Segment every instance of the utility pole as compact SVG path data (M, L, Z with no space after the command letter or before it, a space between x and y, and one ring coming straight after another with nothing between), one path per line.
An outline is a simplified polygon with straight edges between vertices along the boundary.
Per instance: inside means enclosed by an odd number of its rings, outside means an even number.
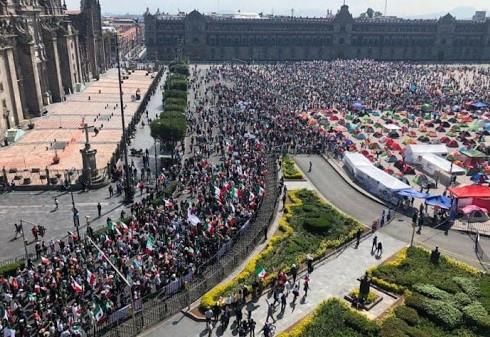
M124 201L129 204L133 202L133 197L132 180L130 176L128 159L127 146L127 133L125 125L124 112L124 107L122 86L121 69L120 56L118 35L116 32L116 50L117 58L118 74L119 86L120 106L121 114L122 128L123 136L122 134L123 142L123 153L125 165L125 197Z
M135 323L135 316L134 312L135 310L135 306L134 297L131 284L127 279L112 262L106 255L100 247L95 243L91 237L87 235L86 238L88 242L92 244L103 257L107 262L113 269L121 278L124 282L129 287L130 291L131 302L132 308L131 312L132 316L133 323Z
M27 246L27 242L25 238L23 222L22 218L20 221L20 225L22 229L21 233L22 233L23 244L24 246L25 252L25 256L26 266L29 257L28 256Z
M387 16L387 0L385 0L384 15L385 16Z
M157 140L156 138L154 139L155 143L155 190L157 190L158 184L158 164L157 147Z

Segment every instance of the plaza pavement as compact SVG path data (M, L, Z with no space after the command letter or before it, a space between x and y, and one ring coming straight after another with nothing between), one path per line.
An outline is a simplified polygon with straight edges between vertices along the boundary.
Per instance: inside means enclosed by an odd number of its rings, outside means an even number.
M66 235L68 231L76 232L73 225L71 195L65 192L50 191L32 192L16 191L14 192L0 194L0 260L7 260L24 254L22 239L12 240L14 236L14 223L18 223L21 219L45 226L47 230L45 238L46 244L51 239L58 239ZM128 214L129 210L122 202L123 196L109 197L107 188L96 190L91 190L87 192L74 192L74 199L80 214L81 234L85 233L85 216L89 216L93 227L96 228L105 225L106 217L119 218L122 209ZM130 148L149 148L150 154L154 154L154 142L150 135L150 128L145 120L145 128L138 126ZM149 118L153 119L162 111L162 93L159 89L151 98L147 107ZM28 252L34 252L33 237L31 233L32 224L24 224L25 237L29 241ZM133 160L138 169L142 167L141 158L129 156L129 161ZM101 202L102 214L101 218L97 218L97 202ZM55 196L59 202L59 209L53 212ZM154 171L154 156L150 155L150 168ZM165 74L158 85L163 84L166 78ZM139 192L135 196L139 198Z
M88 83L86 88L82 91L68 96L66 101L52 104L47 107L48 113L44 116L32 119L35 126L34 130L29 130L15 143L0 149L0 168L5 168L7 172L11 169L18 169L16 173L7 174L10 182L15 176L30 177L33 184L43 183L39 179L38 174L31 174L31 169L67 170L71 169L80 170L82 166L82 158L79 150L84 147L85 135L82 125L86 123L90 126L97 127L100 131L97 136L92 130L88 135L93 148L97 150L97 163L99 168L105 168L122 136L117 69L110 69L101 76L100 80ZM145 70L137 70L123 81L123 93L125 109L126 125L142 103L131 98L139 88L142 99L146 93L153 80ZM52 164L56 152L60 160L58 164ZM64 148L55 149L61 142L66 143ZM17 184L22 184L21 179Z

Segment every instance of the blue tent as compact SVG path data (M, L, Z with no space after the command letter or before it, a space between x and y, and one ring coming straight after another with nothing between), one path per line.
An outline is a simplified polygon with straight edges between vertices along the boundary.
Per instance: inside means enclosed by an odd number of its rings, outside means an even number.
M364 105L360 102L355 102L352 106L353 109L360 110L364 109Z
M474 182L479 183L481 181L487 180L489 178L486 175L480 172L479 172L473 175L470 180Z
M471 104L472 107L477 109L486 108L488 105L480 101L478 101Z
M452 199L442 195L438 195L440 196L431 196L427 198L426 199L425 203L428 205L433 206L437 206L444 209L450 209L452 204Z
M405 190L397 191L398 195L403 196L416 198L423 199L430 197L430 195L426 193L422 193L417 191L413 189L407 189Z

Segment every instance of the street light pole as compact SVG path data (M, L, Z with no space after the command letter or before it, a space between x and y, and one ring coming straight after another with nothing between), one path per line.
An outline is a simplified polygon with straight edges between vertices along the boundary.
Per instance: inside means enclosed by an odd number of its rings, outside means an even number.
M75 205L75 204L72 185L70 185L70 192L72 204L73 218L74 226L76 230L78 240L80 240L80 234L79 230L80 224L78 211Z
M158 183L158 166L157 149L157 141L155 137L155 188L157 191Z
M27 264L28 259L27 242L25 238L23 223L23 221L21 218L20 223L22 230L21 232L22 234L23 243L25 251L25 260Z
M119 89L120 104L122 127L123 137L123 151L125 166L125 199L125 203L131 203L133 200L133 195L131 179L129 169L127 149L127 133L125 124L124 113L124 107L122 85L120 56L118 34L116 31L116 54L118 71Z

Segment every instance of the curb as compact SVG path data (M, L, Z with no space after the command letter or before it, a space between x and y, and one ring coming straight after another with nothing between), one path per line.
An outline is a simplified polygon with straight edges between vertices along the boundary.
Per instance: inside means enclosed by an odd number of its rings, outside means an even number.
M357 191L373 201L386 207L390 207L387 204L378 198L366 191L356 184L351 180L345 176L345 173L341 172L337 165L333 163L323 154L320 156L335 170L344 181Z

